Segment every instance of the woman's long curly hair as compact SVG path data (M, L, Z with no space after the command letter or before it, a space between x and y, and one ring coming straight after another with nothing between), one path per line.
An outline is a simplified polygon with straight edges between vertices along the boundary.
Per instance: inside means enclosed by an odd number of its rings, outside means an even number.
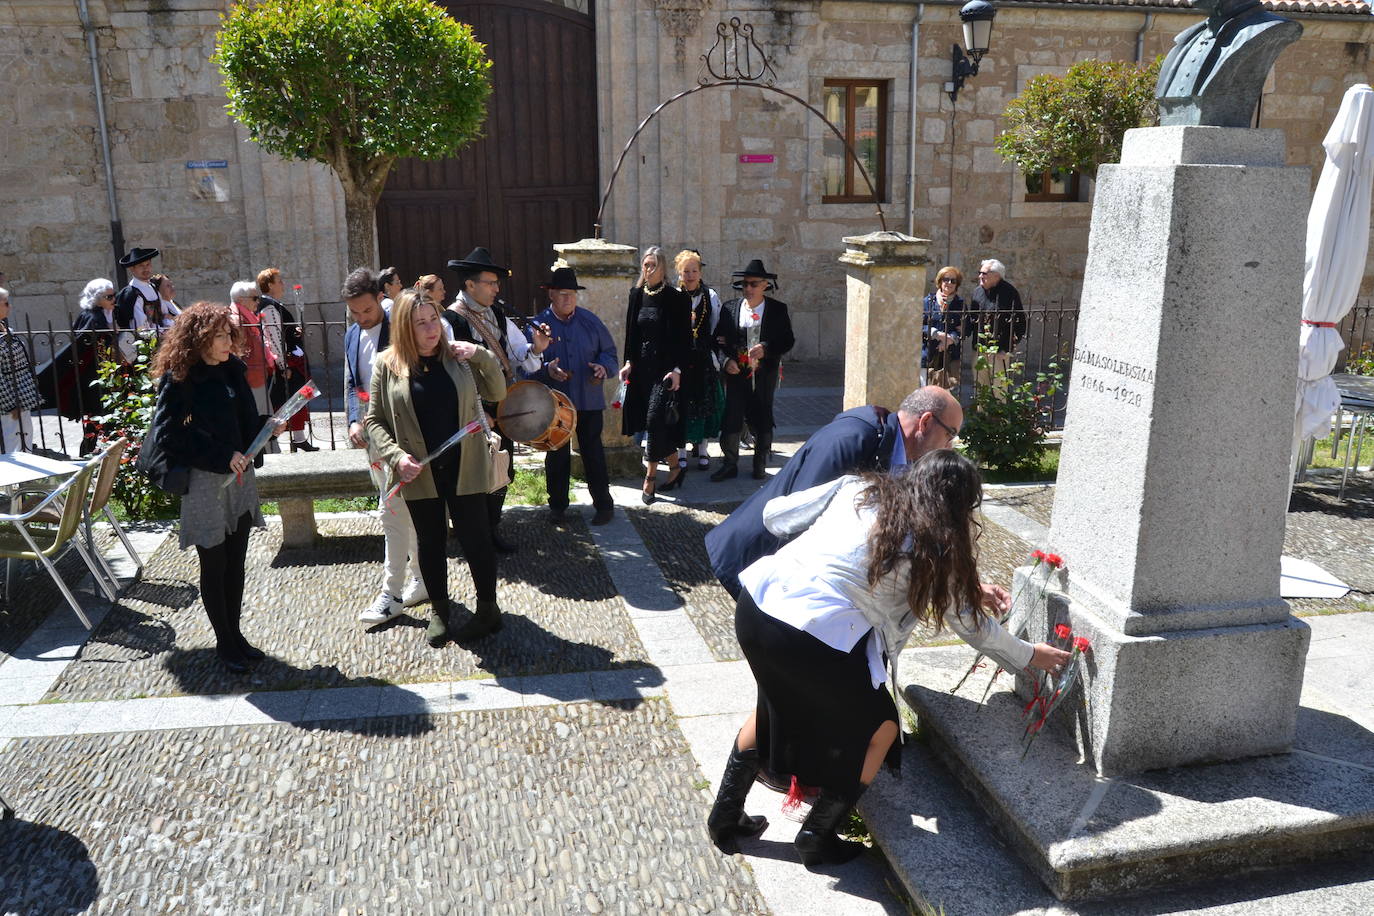
M981 477L975 465L954 450L942 449L930 452L897 474L868 473L863 476L866 486L857 505L874 509L877 518L870 532L868 581L871 588L905 561L911 563L907 599L913 615L924 623L942 629L947 612L956 607L968 607L979 621L983 614L976 545L981 529L975 512L981 504Z
M204 353L219 330L228 330L235 353L242 347L243 332L232 320L230 307L221 304L201 301L182 311L160 343L153 359L151 374L156 378L169 373L176 382L184 381L190 368L204 360Z

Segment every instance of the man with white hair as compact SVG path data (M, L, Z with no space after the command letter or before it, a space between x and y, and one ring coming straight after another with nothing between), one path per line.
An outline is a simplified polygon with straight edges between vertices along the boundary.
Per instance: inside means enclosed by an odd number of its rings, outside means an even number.
M232 285L230 293L232 304L231 318L244 332L246 349L242 356L247 366L246 378L255 398L258 415L268 415L272 413L267 390L268 381L275 370L278 359L271 349L264 335L257 309L261 296L255 281L241 280Z
M999 390L1005 389L1013 352L1026 331L1026 318L1018 290L1004 279L1006 268L998 259L988 259L981 262L978 274L978 285L972 295L972 311L977 315L978 347L992 348L996 351L979 354L987 364L975 370L975 382L977 386L995 385Z

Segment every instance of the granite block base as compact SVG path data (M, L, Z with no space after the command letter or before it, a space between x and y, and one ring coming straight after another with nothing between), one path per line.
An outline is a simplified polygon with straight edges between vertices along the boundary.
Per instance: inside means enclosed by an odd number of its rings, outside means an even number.
M1217 764L1176 767L1120 778L1102 778L1054 733L1042 736L1021 760L1022 705L1008 688L995 691L984 706L977 703L992 669L974 675L957 696L949 692L972 659L973 651L963 646L904 652L898 678L934 751L978 801L1019 854L1057 898L1068 901L1102 899L1342 855L1368 854L1374 843L1374 735L1349 719L1307 707L1299 708L1297 746L1292 752ZM903 864L901 844L878 838L899 872L919 862Z
M1102 611L1107 600L1068 579L1069 589L1037 588L1044 575L1024 568L1017 571L1018 593L1029 606L1028 640L1050 642L1055 624L1068 623L1074 635L1088 638L1092 648L1084 660L1084 675L1066 707L1076 714L1057 714L1052 724L1102 776L1119 776L1161 768L1286 752L1292 744L1310 631L1306 624L1287 613L1277 622L1128 635L1111 625L1119 617ZM1273 604L1286 611L1282 600L1254 602L1263 607L1229 609L1239 619L1273 616ZM1023 676L1017 685L1025 701L1030 699L1030 681Z

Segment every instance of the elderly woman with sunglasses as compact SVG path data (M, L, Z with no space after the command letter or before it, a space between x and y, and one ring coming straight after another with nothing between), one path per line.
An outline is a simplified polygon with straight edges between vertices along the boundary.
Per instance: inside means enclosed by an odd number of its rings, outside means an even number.
M128 364L136 353L131 334L117 332L114 314L116 291L112 282L104 278L96 278L87 283L80 297L80 313L73 324L75 356L73 375L63 381L63 390L59 396L64 416L82 419L83 435L79 450L80 456L89 454L96 450L100 429L96 417L106 412L104 390L97 384L99 363L113 359L122 364Z
M963 278L960 269L946 265L936 274L936 289L923 299L921 368L927 374L924 383L938 386L957 393L960 384L961 368L961 344L968 331L971 320L964 301L957 293Z

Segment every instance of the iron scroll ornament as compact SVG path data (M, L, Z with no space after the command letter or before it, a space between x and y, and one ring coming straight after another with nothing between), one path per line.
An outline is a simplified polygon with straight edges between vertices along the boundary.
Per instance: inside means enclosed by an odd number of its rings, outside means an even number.
M697 85L671 96L656 107L642 120L621 151L601 198L594 225L594 238L601 239L604 211L620 171L630 151L640 135L658 114L673 103L701 91L719 88L733 89L750 86L785 97L801 105L824 123L842 145L848 157L854 164L872 196L881 229L887 231L885 216L875 187L863 163L843 134L820 110L798 95L773 85L773 78L777 75L763 50L754 39L752 26L734 17L727 23L717 24L717 41L706 54L701 55L702 68ZM744 70L739 69L740 45L744 46ZM719 48L721 63L718 70L713 58Z

